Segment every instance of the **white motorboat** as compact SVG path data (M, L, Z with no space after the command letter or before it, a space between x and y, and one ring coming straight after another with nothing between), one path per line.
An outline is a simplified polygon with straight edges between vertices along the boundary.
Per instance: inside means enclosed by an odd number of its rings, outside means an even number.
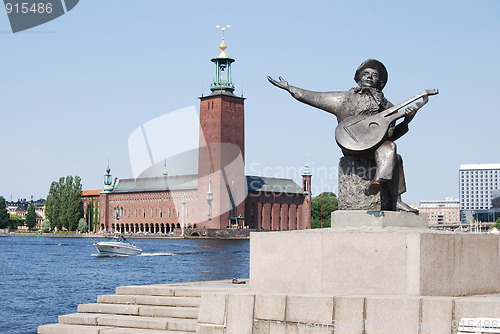
M119 238L115 237L106 241L98 242L94 242L93 244L101 256L102 255L108 255L128 256L141 255L143 249L129 242L124 238Z

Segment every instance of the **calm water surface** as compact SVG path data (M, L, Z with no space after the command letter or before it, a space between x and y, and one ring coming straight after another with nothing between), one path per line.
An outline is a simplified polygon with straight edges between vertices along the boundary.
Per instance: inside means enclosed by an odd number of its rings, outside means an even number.
M116 286L215 280L249 276L249 240L143 239L130 240L143 249L143 255L134 257L98 257L90 239L86 238L70 238L0 237L0 287L1 291L0 308L0 334L35 334L39 325L57 322L57 316L76 312L78 304L96 302L98 294L114 294Z

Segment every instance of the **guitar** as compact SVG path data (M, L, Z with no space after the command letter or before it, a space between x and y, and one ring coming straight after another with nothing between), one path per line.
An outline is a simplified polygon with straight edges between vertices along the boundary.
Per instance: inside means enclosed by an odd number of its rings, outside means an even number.
M430 90L425 90L419 94L399 104L389 108L377 114L371 115L357 115L349 117L340 122L336 128L335 133L335 138L338 144L343 150L355 153L362 153L370 150L376 147L382 143L386 137L388 129L393 122L407 115L409 111L400 109L421 98L424 100L415 103L415 107L420 108L428 102L428 96L440 93L436 88Z

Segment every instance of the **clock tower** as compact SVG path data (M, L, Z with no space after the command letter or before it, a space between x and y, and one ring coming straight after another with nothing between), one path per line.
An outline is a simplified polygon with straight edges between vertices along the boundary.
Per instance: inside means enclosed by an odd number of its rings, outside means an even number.
M244 220L244 204L238 196L246 196L246 183L244 167L244 98L233 94L235 88L232 82L231 71L231 65L235 60L225 53L227 47L223 35L219 54L211 60L214 64L214 77L210 88L211 94L200 98L200 139L198 169L199 179L198 184L199 198L207 198L207 202L202 205L201 213L205 221L199 225L209 228L224 228L237 224L242 225ZM223 33L227 27L221 29Z

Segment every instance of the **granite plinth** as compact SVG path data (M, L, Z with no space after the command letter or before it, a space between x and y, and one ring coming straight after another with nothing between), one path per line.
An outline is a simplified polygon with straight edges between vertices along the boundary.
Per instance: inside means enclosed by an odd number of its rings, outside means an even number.
M332 228L343 227L360 227L364 226L377 227L405 227L428 228L428 214L422 213L417 214L409 212L383 211L343 210L338 210L331 213L331 224Z
M443 232L421 228L366 226L364 227L340 227L324 229L259 233L251 233L250 250L250 278L252 291L282 293L326 293L334 295L401 295L456 296L493 293L500 293L500 237L495 235Z
M375 161L358 156L344 156L339 160L338 183L338 188L339 210L395 210L396 199L391 196L387 185L382 185L380 192L374 195L368 196L364 194L365 188L375 176L376 170L376 166Z

